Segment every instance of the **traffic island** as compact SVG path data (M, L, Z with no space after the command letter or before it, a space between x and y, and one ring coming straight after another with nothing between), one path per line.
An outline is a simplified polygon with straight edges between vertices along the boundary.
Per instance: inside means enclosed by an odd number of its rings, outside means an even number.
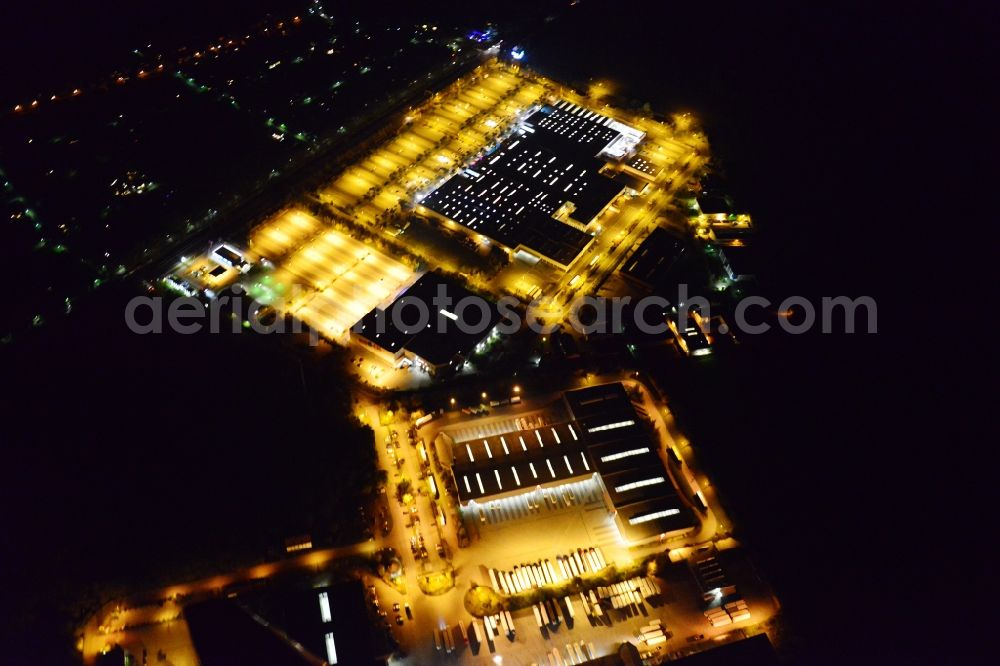
M451 590L454 586L454 575L453 570L447 570L425 574L420 574L417 578L419 587L424 594L430 596L436 596L441 595Z
M481 618L487 615L494 615L503 609L503 600L500 594L491 588L486 586L474 585L466 592L464 599L464 604L467 611L475 617Z

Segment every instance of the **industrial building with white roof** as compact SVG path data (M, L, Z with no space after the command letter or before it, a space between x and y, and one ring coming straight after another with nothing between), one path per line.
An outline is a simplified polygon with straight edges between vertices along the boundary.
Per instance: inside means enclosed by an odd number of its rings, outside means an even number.
M465 507L561 485L587 477L598 478L623 539L630 544L647 543L690 532L697 526L696 514L679 492L671 475L659 454L659 446L645 428L638 408L630 400L622 383L615 383L569 391L562 398L571 418L564 422L455 443L452 452L452 468L460 502Z

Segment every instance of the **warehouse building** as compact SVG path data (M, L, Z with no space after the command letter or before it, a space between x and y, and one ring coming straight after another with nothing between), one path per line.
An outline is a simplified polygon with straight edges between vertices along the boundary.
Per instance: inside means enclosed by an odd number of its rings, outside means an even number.
M456 370L477 350L481 350L488 340L496 337L496 326L500 320L498 308L494 302L477 295L453 281L439 274L431 272L425 274L397 296L385 307L377 307L368 312L351 330L351 340L373 351L394 367L414 366L433 375ZM428 315L425 321L421 321L420 306ZM441 295L452 305L442 307Z
M622 384L616 383L566 392L562 398L572 420L561 423L500 434L454 444L452 452L452 469L462 507L474 508L477 504L562 485L588 477L597 479L623 539L631 545L649 543L687 533L696 527L694 512L681 497L658 451L659 447L645 429L640 409L631 402Z
M671 272L685 254L687 247L683 240L661 227L656 227L643 241L624 263L621 269L621 274L647 288L656 288L666 283Z

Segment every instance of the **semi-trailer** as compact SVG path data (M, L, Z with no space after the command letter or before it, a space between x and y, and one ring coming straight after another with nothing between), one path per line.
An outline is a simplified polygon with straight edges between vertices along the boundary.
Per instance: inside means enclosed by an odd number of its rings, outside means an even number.
M484 624L485 632L487 639L491 644L494 643L495 635L492 629L492 626L488 619L489 618L484 618Z
M475 640L477 645L481 645L485 637L483 631L480 627L479 621L473 620L470 625L472 629L472 636Z
M640 633L638 636L638 640L648 642L652 639L659 636L663 636L664 632L662 628L657 628L650 631Z
M453 639L449 630L447 628L442 631L443 638L446 652L450 654L454 650L454 646Z

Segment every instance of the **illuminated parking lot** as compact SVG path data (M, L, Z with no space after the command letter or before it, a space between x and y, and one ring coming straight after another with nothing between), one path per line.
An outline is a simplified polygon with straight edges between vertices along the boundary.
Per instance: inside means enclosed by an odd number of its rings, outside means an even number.
M494 67L485 69L474 83L461 82L442 92L427 109L411 118L402 131L377 149L368 157L345 171L320 193L321 200L355 216L360 221L373 224L383 212L392 211L403 202L428 191L473 154L487 145L522 113L542 98L545 91L543 86L513 72Z
M284 298L273 301L279 310L292 315L331 339L344 342L349 329L369 311L398 292L414 275L410 269L360 241L325 226L313 217L300 211L286 211L253 231L250 247L276 264L276 271L249 288L264 289Z

